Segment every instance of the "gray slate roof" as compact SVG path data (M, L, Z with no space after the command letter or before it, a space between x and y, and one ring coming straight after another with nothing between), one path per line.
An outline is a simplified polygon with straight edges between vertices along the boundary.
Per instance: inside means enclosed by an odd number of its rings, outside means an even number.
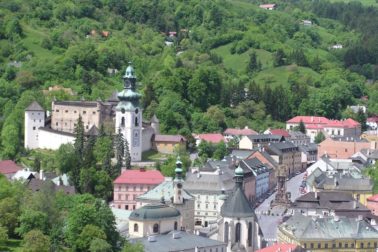
M370 224L363 220L358 221L354 218L340 217L338 221L332 217L318 218L313 218L299 214L293 216L279 226L279 229L288 232L292 232L294 236L301 240L316 240L331 241L337 239L378 239L378 231L373 228Z
M252 158L252 159L243 160L240 162L240 166L244 169L242 170L248 170L252 171L253 175L256 176L263 173L269 172L269 170L261 161L256 158Z
M233 171L230 169L222 169L219 175L215 172L211 173L206 172L192 173L191 172L187 173L186 179L184 183L184 187L188 192L193 193L199 193L220 194L224 190L225 192L229 192L233 189L234 185L233 179Z
M227 198L221 208L221 216L226 217L241 218L252 217L256 217L254 211L254 210L251 206L242 189L242 187L237 187L236 185L235 191L233 191L231 195Z
M167 234L162 234L154 236L155 240L156 241L150 242L147 237L143 238L131 239L130 242L135 243L139 242L143 244L145 252L169 252L194 251L196 247L202 248L206 247L217 246L225 245L225 243L200 236L195 235L184 232L172 231ZM173 233L177 234L178 238L174 239L173 237Z
M291 142L279 142L277 143L272 143L268 146L267 147L267 152L272 154L281 155L284 153L289 152L295 152L299 151L297 147Z
M34 101L24 110L27 111L44 111L44 110L38 102Z
M247 137L253 142L261 141L262 142L268 142L273 141L277 142L285 140L284 139L284 137L280 135L263 134L260 134L256 135L248 135Z

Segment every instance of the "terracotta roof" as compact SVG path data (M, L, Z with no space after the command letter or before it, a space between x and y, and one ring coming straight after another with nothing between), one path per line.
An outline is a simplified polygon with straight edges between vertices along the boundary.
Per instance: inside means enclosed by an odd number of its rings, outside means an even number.
M0 161L0 173L5 175L8 174L13 174L20 170L22 170L23 169L14 162L15 161L9 160L2 160L4 161Z
M247 128L242 129L232 128L228 128L224 131L224 135L234 135L238 136L243 135L254 135L258 134L257 132L251 129Z
M378 202L378 194L372 196L366 199L369 201Z
M161 171L153 170L144 170L146 171L140 170L125 170L114 182L114 184L124 183L131 184L157 184L155 185L162 183L164 180L164 176L159 172Z
M207 134L198 134L197 137L201 140L206 141L212 143L220 143L222 141L226 142L222 134L218 133L209 133Z
M304 124L327 124L329 120L330 119L324 118L326 117L308 116L296 116L286 122L288 123L300 123L301 120Z
M378 122L378 116L375 116L367 118L367 122Z
M354 128L360 126L360 123L350 118L343 120L329 120L328 124L323 127L329 127L346 128Z
M27 111L44 111L44 110L40 105L38 102L34 101L24 110Z
M186 138L180 135L156 135L155 138L155 142L181 142L186 141Z
M270 130L271 134L276 135L280 135L286 137L290 137L289 133L287 131L283 129L272 129Z
M290 252L295 250L298 246L299 245L294 244L278 243L273 245L272 245L268 247L258 250L255 251L258 252L278 252L276 251L285 252Z

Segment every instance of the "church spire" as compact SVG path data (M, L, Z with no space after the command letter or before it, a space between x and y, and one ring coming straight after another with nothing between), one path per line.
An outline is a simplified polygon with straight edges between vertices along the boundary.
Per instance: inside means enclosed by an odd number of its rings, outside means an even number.
M120 102L116 108L118 110L128 111L129 110L133 111L138 108L139 108L139 101L141 97L141 96L136 90L136 78L135 71L133 67L129 61L129 66L127 67L124 76L123 74L124 89L120 92L117 95L120 101Z
M136 77L134 69L131 62L129 62L129 66L126 69L125 73L122 78L123 78L124 84L124 89L130 89L134 91L135 91L136 81Z
M182 163L180 159L180 156L177 157L175 172L175 181L181 181L182 179L182 171L183 173L182 167Z

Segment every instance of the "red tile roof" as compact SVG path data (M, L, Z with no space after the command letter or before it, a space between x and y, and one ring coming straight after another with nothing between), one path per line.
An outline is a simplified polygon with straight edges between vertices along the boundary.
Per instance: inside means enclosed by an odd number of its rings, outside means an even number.
M256 135L259 134L255 131L251 129L247 128L242 129L232 128L228 128L224 131L224 135L233 135L237 136L252 135Z
M290 136L288 132L286 130L282 129L272 129L268 130L270 131L272 135L280 135L285 137L289 137Z
M144 170L146 171L140 170L125 170L119 177L118 176L114 182L114 184L155 184L155 185L159 184L163 182L165 178L164 177L160 172L161 171L153 170Z
M186 138L180 135L156 135L155 138L155 142L181 142L186 141Z
M330 120L324 117L310 116L297 116L287 121L287 123L300 123L301 120L304 124L327 124L329 121Z
M206 141L212 143L220 143L222 141L226 142L225 141L225 139L222 134L218 133L209 133L207 134L198 134L197 137L201 140Z
M4 161L0 161L0 173L5 175L7 174L11 174L15 173L20 170L22 170L23 169L14 162L15 161L9 160L2 160Z
M330 120L328 124L323 127L329 127L346 128L354 128L360 126L360 123L350 118L343 120Z
M368 198L366 199L369 201L378 202L378 194L371 196Z
M299 245L294 244L278 243L262 249L258 250L255 251L258 252L278 252L276 251L285 252L290 252L294 250Z

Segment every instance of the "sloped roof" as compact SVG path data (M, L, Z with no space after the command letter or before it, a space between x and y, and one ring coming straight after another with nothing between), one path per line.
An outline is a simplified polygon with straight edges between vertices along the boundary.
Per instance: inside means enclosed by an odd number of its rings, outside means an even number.
M228 192L232 190L234 186L232 170L230 169L222 169L220 173L218 174L215 172L210 173L208 172L187 173L186 179L184 183L184 187L188 192L192 193L203 192L215 194L219 194L223 191Z
M174 195L174 184L172 180L168 181L167 180L165 181L149 191L137 197L138 200L144 200L155 201L160 202L162 195L166 201L169 201ZM190 200L194 199L194 196L193 196L183 188L182 191L182 197L186 200Z
M255 176L256 176L263 173L269 172L269 169L257 158L253 158L251 159L247 159L243 160L239 163L242 168L246 168L252 171Z
M369 201L378 202L378 194L372 196L368 198L367 197L367 201Z
M99 134L99 130L94 124L90 129L86 134L86 135L93 136L98 136Z
M287 123L300 123L301 121L305 124L327 124L329 121L330 120L325 117L311 116L296 116L287 121Z
M197 137L198 138L201 140L212 143L220 143L221 141L225 142L225 139L223 135L219 133L207 133L203 134L198 134Z
M155 142L182 142L186 141L186 138L181 135L156 135L155 138Z
M256 252L278 252L276 251L283 252L289 252L302 251L302 250L299 246L295 244L281 243L277 243L262 249L256 250Z
M221 208L221 216L226 217L241 218L252 217L256 217L254 211L254 210L251 206L241 187L236 186L236 188L232 193L225 201Z
M44 111L44 110L38 102L34 101L24 110L27 111Z
M314 218L309 216L305 216L300 214L296 214L291 217L285 222L278 227L280 230L284 230L293 234L293 236L300 240L316 240L331 241L335 239L378 239L378 231L373 228L370 224L363 220L357 222L356 218L340 217L335 220L334 217Z
M257 132L252 129L246 128L241 129L235 128L227 128L224 132L223 134L226 135L242 136L245 135L254 135L258 134Z
M289 132L283 129L271 129L268 131L270 131L272 135L278 135L286 137L290 137L290 134L288 133Z
M17 165L14 161L10 160L3 160L1 161L0 162L0 173L5 175L8 174L13 174L22 169L21 167Z
M159 123L159 121L156 115L157 114L154 114L151 119L150 121L153 123Z
M164 176L159 172L161 171L153 170L144 170L146 171L140 170L125 170L119 177L118 176L114 182L114 184L119 184L121 183L126 184L124 183L131 184L157 184L155 185L162 183L164 180Z

